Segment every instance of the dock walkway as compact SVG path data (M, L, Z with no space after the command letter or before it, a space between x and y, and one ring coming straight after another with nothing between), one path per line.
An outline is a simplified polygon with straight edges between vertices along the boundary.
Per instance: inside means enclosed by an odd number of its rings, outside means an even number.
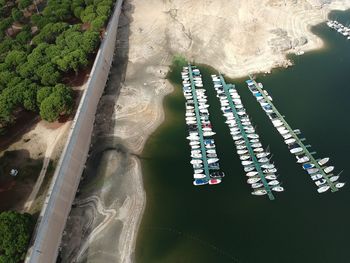
M296 142L303 150L303 154L308 157L310 161L308 161L308 163L312 163L319 171L317 173L321 174L323 179L326 180L327 183L330 187L332 192L335 192L339 190L332 181L328 178L334 175L332 174L327 175L319 164L317 160L313 157L313 153L309 151L309 145L306 145L302 142L306 139L300 139L296 133L300 134L297 130L293 130L287 122L274 105L269 97L269 96L266 95L264 91L258 84L250 75L250 79L245 82L249 85L254 85L254 86L261 94L265 100L271 107L273 111L283 123L284 126L289 132L296 141Z
M274 200L275 198L269 185L266 180L260 164L258 161L253 149L251 145L251 143L249 139L241 121L229 92L230 88L234 86L231 84L226 84L226 83L222 75L220 73L220 79L226 96L229 102L230 107L234 115L234 117L240 130L241 134L243 137L248 150L262 183L263 183L265 189L270 200Z
M191 84L192 93L194 104L196 119L200 141L200 145L202 156L204 172L206 177L204 178L208 181L210 180L210 176L207 158L206 150L204 142L204 138L203 134L202 125L200 120L199 105L196 92L196 89L193 77L192 65L188 63L189 76Z

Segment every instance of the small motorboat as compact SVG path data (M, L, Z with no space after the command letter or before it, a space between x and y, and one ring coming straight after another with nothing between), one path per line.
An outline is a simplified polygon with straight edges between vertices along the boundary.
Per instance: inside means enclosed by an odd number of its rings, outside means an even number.
M214 179L210 179L209 182L210 185L215 185L221 183L222 180L219 178L212 178Z
M260 166L263 168L266 169L271 169L275 168L274 164L265 164Z
M253 161L248 161L246 160L241 162L243 166L247 166L253 163Z
M224 172L218 171L217 171L210 173L209 177L210 176L212 178L223 178L225 176Z
M214 150L211 149L206 151L208 154L216 154L216 150Z
M262 152L265 150L262 148L256 148L252 151L257 152Z
M193 183L195 186L204 185L209 183L208 180L204 179L195 179L193 182Z
M328 179L332 182L333 182L337 181L339 178L339 176L333 176Z
M338 188L342 188L345 184L346 183L339 182L338 183L337 182L335 186Z
M206 175L204 174L200 174L196 173L193 175L194 179L201 179L206 177Z
M270 153L263 152L261 153L256 154L257 158L260 158L267 157Z
M207 157L212 158L216 158L217 156L217 154L207 154Z
M330 167L326 167L324 170L325 173L329 173L333 171L334 170L334 166L328 166Z
M265 157L263 158L258 159L258 162L261 163L265 163L269 161L269 159Z
M248 134L247 137L250 138L254 139L259 138L259 135L255 134Z
M250 145L254 148L258 148L262 147L262 144L260 143L254 143Z
M252 184L256 183L262 179L259 177L253 177L248 179L247 178L247 183L250 184Z
M256 195L259 196L267 194L267 191L265 190L254 190L256 191L252 192L252 195Z
M320 174L314 174L316 175L312 175L311 178L311 179L315 181L322 178L323 176Z
M197 169L193 171L195 172L193 173L203 173L203 169Z
M274 186L276 187L272 187L272 190L277 192L281 192L285 190L284 189L282 186Z
M285 140L291 138L292 136L292 135L288 133L289 134L284 134L283 137Z
M310 175L318 172L320 170L316 168L312 168L305 171L309 172L308 173L309 175L310 173Z
M316 186L320 186L326 183L327 181L324 179L320 180L315 181Z
M328 189L329 191L330 186L326 185L322 186L321 187L317 189L318 193L322 193L327 191Z
M255 189L256 188L261 188L263 185L263 183L255 183L250 186Z
M251 177L256 175L259 173L256 171L250 171L252 172L248 172L246 175L246 176Z
M314 164L306 163L304 164L303 165L303 169L305 170L315 167L315 165Z
M244 154L248 153L248 150L237 150L237 154L241 155Z
M244 166L244 171L247 172L249 172L255 170L255 167L253 166L246 166L245 168Z
M297 148L293 148L289 151L293 154L296 154L302 152L303 150L303 148L299 147L295 147Z
M237 150L242 150L247 148L246 145L238 145L236 146Z
M299 158L297 155L297 163L304 163L309 161L310 159L306 156Z
M245 160L251 159L251 156L249 155L241 155L240 158L240 160L244 161Z
M271 168L273 169L265 169L262 171L266 174L272 173L276 173L277 171L277 169L275 168Z
M292 138L285 140L286 145L287 144L291 144L296 142L297 141L293 138Z
M318 161L319 165L322 166L328 162L330 158L326 157L327 158L324 158Z
M207 160L208 164L211 164L219 161L219 159L217 158L210 158L208 159Z
M201 164L204 162L200 159L194 159L189 162L192 164Z
M273 174L272 174L265 176L266 179L271 180L276 180L277 178L277 176Z
M273 180L268 183L268 184L272 186L275 186L279 184L280 183L276 180Z

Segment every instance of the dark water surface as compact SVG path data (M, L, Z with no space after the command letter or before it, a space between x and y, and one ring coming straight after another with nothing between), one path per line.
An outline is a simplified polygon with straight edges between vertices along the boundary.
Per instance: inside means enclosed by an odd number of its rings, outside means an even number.
M177 85L174 92L165 99L166 120L149 139L143 154L143 162L144 182L147 194L147 204L138 237L136 256L136 263L151 262L204 262L241 262L245 263L266 262L292 262L343 263L350 262L350 193L349 170L350 126L349 122L350 98L350 42L341 35L321 24L313 29L325 42L325 48L299 57L291 57L295 64L292 68L274 70L272 75L259 75L258 79L274 98L275 105L294 129L299 128L317 153L317 157L330 157L338 172L344 169L341 180L349 183L341 190L335 193L318 194L312 181L295 161L278 133L248 90L243 79L234 81L248 112L257 128L264 146L270 145L275 163L279 170L280 180L287 191L276 195L276 200L270 202L266 196L262 197L252 196L233 144L230 134L211 83L210 74L215 71L206 67L200 67L207 92L210 108L211 119L216 136L214 137L221 166L226 174L222 184L215 186L193 187L192 182L193 169L190 164L190 149L186 140L187 132L184 118L185 110L181 86ZM330 15L344 23L350 22L350 12L335 12ZM180 83L180 68L176 68L170 76L171 80Z

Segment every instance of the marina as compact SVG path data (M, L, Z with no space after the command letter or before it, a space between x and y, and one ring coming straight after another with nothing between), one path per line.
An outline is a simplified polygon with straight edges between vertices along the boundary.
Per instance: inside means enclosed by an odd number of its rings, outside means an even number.
M322 193L331 189L332 192L336 192L346 184L338 181L340 173L337 175L330 173L334 170L334 166L325 166L330 161L328 157L321 159L315 159L313 155L317 152L310 152L309 149L312 145L304 145L305 138L300 138L301 133L299 129L293 130L276 108L272 102L273 99L263 87L262 83L258 83L249 75L250 79L246 81L249 89L264 110L274 126L281 135L290 152L295 155L298 163L302 164L303 169L308 173L318 188L318 193Z
M235 143L237 153L240 157L241 163L248 178L246 183L250 184L253 190L252 195L265 195L267 194L270 200L274 200L275 198L272 191L279 192L285 191L284 189L279 183L275 174L277 170L267 157L271 154L262 148L262 145L259 140L259 135L257 134L243 105L239 95L234 85L226 83L222 75L211 75L214 87L217 93L223 114L226 118L226 123L230 129L230 133Z
M189 133L188 139L191 150L191 161L194 171L193 177L194 179L193 184L197 186L208 184L213 185L221 183L224 173L220 171L219 160L217 157L215 141L212 137L215 133L212 129L212 125L209 119L209 115L207 97L203 88L202 76L198 68L189 64L183 68L181 74L182 78L183 92L186 102L185 106L186 108L185 118Z
M350 27L345 26L339 22L335 20L331 20L327 21L327 26L332 29L343 35L343 36L349 40L350 40Z

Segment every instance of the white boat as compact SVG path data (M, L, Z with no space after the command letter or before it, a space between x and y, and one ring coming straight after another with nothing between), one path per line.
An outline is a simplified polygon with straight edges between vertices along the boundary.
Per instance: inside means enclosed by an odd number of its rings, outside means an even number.
M201 164L193 164L193 168L196 169L202 168L204 166Z
M285 140L290 138L293 137L292 135L288 133L288 134L283 135L283 137Z
M254 143L250 145L254 148L258 148L262 147L262 144L260 143Z
M294 148L289 151L293 154L299 153L303 151L303 148L299 147L295 148Z
M198 159L194 159L189 162L192 164L201 164L204 162L202 160Z
M324 158L318 161L319 165L322 166L328 162L330 158L326 157L327 158Z
M217 158L210 158L208 159L207 160L208 164L211 164L216 162L220 160Z
M259 173L256 171L252 171L247 173L246 172L246 176L251 177L256 175Z
M285 129L278 132L282 135L284 135L288 134L289 131Z
M207 137L212 136L216 134L215 132L203 132L203 136Z
M256 195L259 196L267 194L267 191L265 190L254 190L256 191L252 192L252 195Z
M202 154L200 154L194 153L196 154L191 154L191 157L194 158L202 158Z
M307 156L303 156L305 157L299 158L297 156L298 161L297 159L297 163L304 163L309 161L309 158Z
M267 169L271 169L275 168L274 164L263 164L265 165L261 165L261 167Z
M316 186L320 186L326 183L326 180L324 179L320 180L315 181Z
M262 179L259 177L253 177L248 179L247 178L247 183L250 184L256 183Z
M311 179L315 181L322 178L323 176L320 174L314 174L316 175L312 175L311 178Z
M246 149L247 148L246 145L238 145L235 147L239 150Z
M201 179L206 177L206 175L205 174L201 174L197 173L198 174L194 174L193 177L193 178L197 179Z
M268 180L276 180L277 178L277 176L273 174L269 174L271 175L267 175L264 177Z
M310 174L310 175L318 172L320 170L316 168L312 168L307 170L308 174Z
M241 155L244 154L248 153L248 150L237 150L237 154Z
M262 171L267 174L270 173L276 173L277 171L277 169L276 168L272 168L270 169L266 169Z
M256 154L257 158L261 158L266 157L270 154L269 153L263 152L261 153Z
M262 152L265 150L262 148L256 148L252 151L257 152Z
M244 166L244 171L247 172L249 172L255 170L255 167L253 166L246 166L245 168Z
M203 169L197 169L199 170L194 170L194 173L203 173Z
M346 183L339 182L338 183L337 182L335 186L338 188L342 188L345 184Z
M273 180L268 183L268 184L272 186L278 185L279 183L277 180Z
M296 142L297 141L293 138L292 138L285 140L286 145L287 144L291 144Z
M192 146L193 145L198 145L201 143L198 141L192 141L188 144Z
M265 157L263 158L258 159L258 162L261 163L265 163L269 161L269 159Z
M207 150L206 152L210 154L215 154L216 152L216 150Z
M274 186L276 187L272 187L272 190L277 192L281 192L285 190L284 189L282 186Z
M255 189L257 188L261 188L263 185L263 183L255 183L250 186Z
M243 161L241 162L243 166L245 166L249 165L253 163L252 161Z
M328 166L330 167L326 167L324 170L325 173L329 173L333 171L334 170L334 166Z
M330 187L331 186L326 185L324 186L323 186L317 189L318 193L322 193L327 191Z
M235 139L235 141L238 140L239 140L243 138L241 135L236 135L232 137L234 141Z
M191 145L191 148L194 149L199 149L200 147L200 145Z
M333 182L337 181L339 178L339 176L333 176L328 179L332 182Z
M251 158L250 155L241 155L240 158L240 160L244 160L242 161L247 160Z

